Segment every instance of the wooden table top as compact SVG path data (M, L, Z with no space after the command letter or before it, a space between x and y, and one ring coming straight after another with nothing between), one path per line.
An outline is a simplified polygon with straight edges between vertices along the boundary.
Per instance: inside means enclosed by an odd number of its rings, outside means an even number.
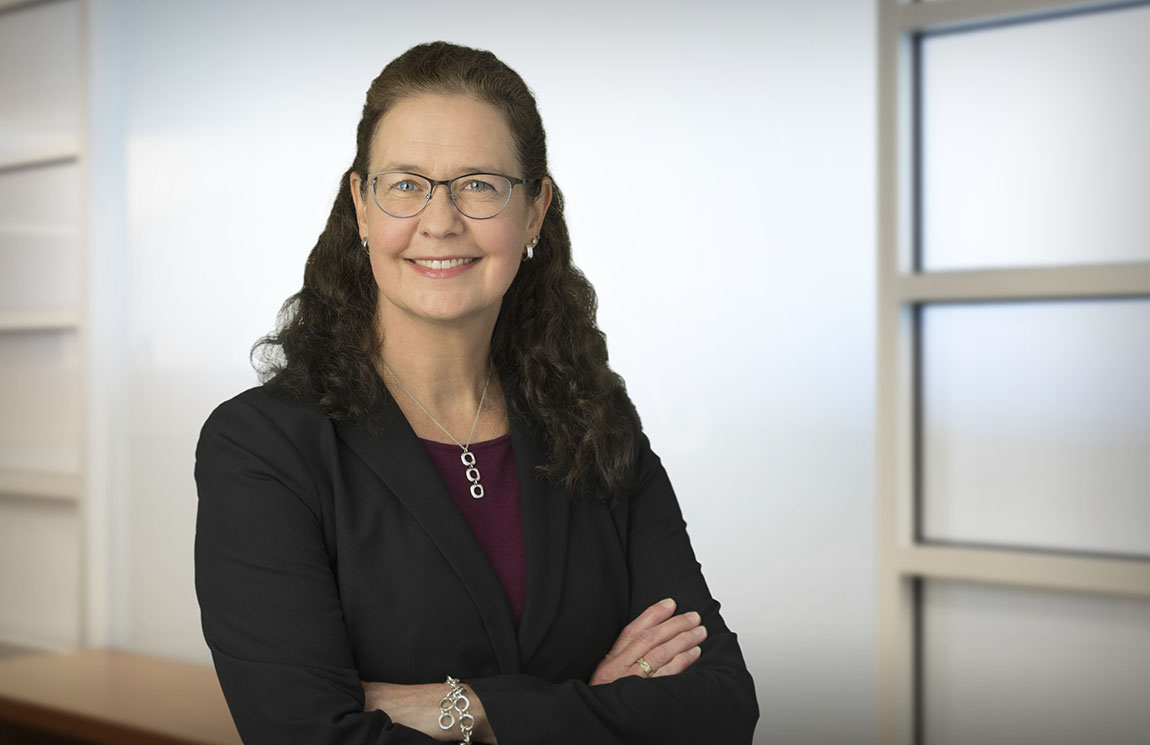
M112 745L242 745L212 668L119 651L94 649L67 653L31 654L0 659L0 721L47 733L76 738L90 743Z

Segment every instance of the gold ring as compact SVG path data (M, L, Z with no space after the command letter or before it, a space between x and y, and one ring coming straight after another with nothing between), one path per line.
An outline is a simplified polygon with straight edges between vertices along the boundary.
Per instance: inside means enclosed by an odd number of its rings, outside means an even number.
M638 664L644 673L647 678L652 677L655 672L649 663L641 656L636 660L636 664Z

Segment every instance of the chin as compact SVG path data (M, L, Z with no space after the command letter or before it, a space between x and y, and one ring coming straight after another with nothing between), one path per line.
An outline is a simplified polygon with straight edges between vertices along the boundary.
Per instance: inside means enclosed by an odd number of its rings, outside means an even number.
M448 307L439 307L426 309L421 315L426 320L437 323L447 325L458 323L472 323L489 316L493 319L498 315L498 306L490 307L458 306Z

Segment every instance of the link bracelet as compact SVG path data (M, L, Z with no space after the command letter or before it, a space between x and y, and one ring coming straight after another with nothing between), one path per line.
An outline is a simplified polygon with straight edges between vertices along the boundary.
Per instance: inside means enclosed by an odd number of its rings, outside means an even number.
M443 731L450 730L455 724L457 714L463 739L460 741L460 745L471 745L471 736L475 722L474 718L469 712L471 704L460 681L447 675L446 683L450 686L450 691L438 702L440 713L438 725Z

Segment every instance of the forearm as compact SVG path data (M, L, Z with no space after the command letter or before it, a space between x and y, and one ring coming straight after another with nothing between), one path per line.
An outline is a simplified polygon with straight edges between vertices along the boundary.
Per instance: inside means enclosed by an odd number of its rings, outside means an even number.
M379 710L386 712L392 721L422 732L439 741L456 742L461 740L460 711L466 711L474 720L472 735L473 742L497 745L497 740L488 721L483 704L478 695L464 682L463 693L467 699L467 706L463 709L449 708L454 723L445 730L441 727L441 712L440 703L451 689L446 683L406 685L377 682L363 682L365 711ZM447 723L448 719L444 718L442 723Z
M629 745L658 742L670 745L695 745L701 742L720 742L726 745L750 745L758 713L753 686L744 669L687 670L681 675L650 679L627 677L606 685L592 686L576 679L557 684L527 675L499 676L471 681L484 700L487 714L503 745L533 745L544 742L554 745L580 745L591 742L601 745Z

